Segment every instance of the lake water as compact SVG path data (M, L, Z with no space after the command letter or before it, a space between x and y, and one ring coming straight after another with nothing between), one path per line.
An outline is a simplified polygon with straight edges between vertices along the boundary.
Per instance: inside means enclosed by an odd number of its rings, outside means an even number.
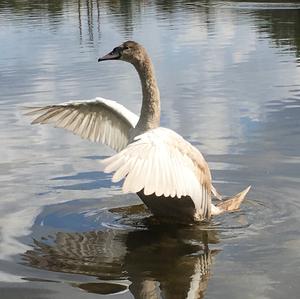
M300 200L299 196L300 176L300 1L151 1L118 1L66 0L0 1L0 297L5 299L20 298L107 298L159 298L174 299L189 298L250 298L297 298L300 290ZM141 103L141 91L137 75L131 65L121 62L97 63L97 58L129 38L138 41L147 48L153 60L162 97L162 125L174 129L202 151L212 170L214 183L223 195L232 195L251 184L252 188L247 200L238 212L214 218L209 224L183 227L159 225L141 205L136 195L122 195L118 184L111 184L109 175L102 174L98 160L113 153L107 147L85 141L65 131L47 126L31 126L29 119L22 114L22 106L59 103L70 100L89 99L99 96L116 100L138 114Z

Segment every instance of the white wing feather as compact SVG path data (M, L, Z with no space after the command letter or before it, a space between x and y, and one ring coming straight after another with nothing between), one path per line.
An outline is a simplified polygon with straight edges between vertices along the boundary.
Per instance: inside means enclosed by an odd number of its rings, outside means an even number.
M205 217L210 214L211 196L211 175L207 164L199 151L179 135L173 131L168 129L159 127L142 134L134 138L134 141L119 153L102 161L105 166L104 171L108 173L115 172L112 179L114 183L124 178L123 191L126 193L136 193L142 190L145 195L149 195L154 194L158 196L164 195L166 197L177 197L190 196L194 202L199 217Z
M31 110L25 114L37 117L32 122L32 124L52 124L56 127L64 128L83 138L96 142L101 142L118 151L121 150L127 146L129 139L129 131L136 126L139 117L117 102L98 97L92 100L82 101L68 102L56 105L51 105L43 107L38 107L26 108Z

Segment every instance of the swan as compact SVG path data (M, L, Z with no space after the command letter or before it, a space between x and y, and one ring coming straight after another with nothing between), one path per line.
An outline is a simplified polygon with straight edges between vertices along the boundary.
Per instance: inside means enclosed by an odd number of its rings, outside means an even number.
M180 222L196 222L210 219L211 216L238 209L249 190L250 186L233 197L223 201L221 196L212 184L211 172L207 163L199 150L174 131L160 126L160 96L151 60L144 47L135 41L126 41L106 55L98 59L98 62L113 60L119 60L131 63L138 73L141 82L143 99L139 117L120 104L114 101L98 97L92 100L82 101L73 101L60 104L41 107L31 107L27 115L34 116L31 124L53 124L57 127L64 128L85 139L106 144L118 153L101 161L104 166L104 172L113 174L112 181L117 182L124 179L123 188L123 193L136 193L153 214L159 218L165 220L169 219ZM212 203L212 195L221 200L217 205Z

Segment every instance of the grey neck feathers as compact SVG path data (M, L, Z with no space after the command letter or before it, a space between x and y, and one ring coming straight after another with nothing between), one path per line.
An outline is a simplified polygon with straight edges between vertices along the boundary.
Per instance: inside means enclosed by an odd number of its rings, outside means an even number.
M160 126L160 96L155 77L154 70L152 63L149 57L146 54L143 59L133 63L139 75L142 87L143 99L141 111L139 120L135 128L141 133Z

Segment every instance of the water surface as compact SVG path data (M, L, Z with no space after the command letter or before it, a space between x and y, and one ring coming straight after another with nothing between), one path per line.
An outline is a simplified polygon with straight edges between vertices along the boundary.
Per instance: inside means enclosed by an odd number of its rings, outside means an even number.
M26 1L0 1L0 157L0 287L3 298L104 298L110 294L112 298L287 298L296 298L299 292L300 266L299 216L300 125L300 1L97 1L88 0ZM147 48L153 60L162 97L162 125L174 129L202 151L212 170L214 183L221 193L231 195L252 184L251 193L239 212L214 218L208 225L183 227L161 225L142 207L136 195L122 195L118 184L111 184L109 176L102 173L98 160L113 153L106 146L90 143L62 130L44 126L30 126L20 107L24 105L50 104L79 99L89 99L100 96L116 100L138 114L140 108L141 93L137 75L130 65L120 62L97 63L97 58L127 39L137 40Z

